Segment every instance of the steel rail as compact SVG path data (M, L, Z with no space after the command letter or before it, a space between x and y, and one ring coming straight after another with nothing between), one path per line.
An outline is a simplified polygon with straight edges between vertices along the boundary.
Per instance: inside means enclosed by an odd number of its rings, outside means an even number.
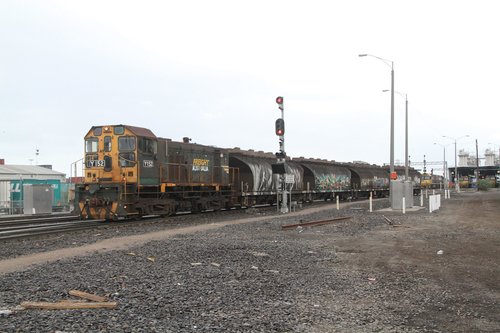
M79 217L74 215L68 215L64 216L59 216L37 217L29 217L21 219L17 218L13 219L9 219L5 218L0 219L0 228L8 226L17 226L33 224L40 224L38 225L46 224L62 222L74 221L79 220Z
M341 217L325 220L314 221L301 223L294 224L282 225L282 230L295 228L300 227L316 226L319 225L327 224L338 221L342 220L351 219L352 217L353 216L349 216L345 217Z
M39 225L33 224L27 225L9 226L4 228L0 228L0 240L31 237L34 236L58 233L62 232L82 230L87 229L94 228L97 226L102 225L102 223L95 221L92 222L88 221L69 221L67 222L63 222L51 224Z

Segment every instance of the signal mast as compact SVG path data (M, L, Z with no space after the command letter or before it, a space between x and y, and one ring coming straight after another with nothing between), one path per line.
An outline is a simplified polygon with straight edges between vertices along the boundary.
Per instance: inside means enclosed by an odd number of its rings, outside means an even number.
M277 164L273 165L273 173L279 174L279 184L277 184L278 194L278 208L281 213L288 213L287 195L286 184L287 184L286 177L286 163L285 140L284 136L285 132L284 113L284 108L283 104L284 100L282 96L277 96L276 101L278 107L281 111L281 118L278 118L275 123L275 132L279 139L279 152L276 153L277 160ZM279 191L282 194L281 209L279 203Z

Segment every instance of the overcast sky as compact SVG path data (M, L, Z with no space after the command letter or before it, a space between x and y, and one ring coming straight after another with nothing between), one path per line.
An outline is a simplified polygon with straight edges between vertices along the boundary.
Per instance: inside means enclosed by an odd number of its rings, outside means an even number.
M498 151L500 143L499 97L500 61L498 1L403 1L370 0L330 1L217 0L203 1L2 1L0 6L0 156L9 164L52 164L55 170L69 173L71 163L83 157L83 137L93 125L125 124L149 128L158 136L180 140L185 136L200 144L277 152L278 140L274 132L275 121L280 115L274 98L284 96L286 130L285 147L288 155L348 161L359 160L379 164L389 163L390 94L381 90L390 89L390 67L374 57L358 57L362 52L394 61L396 91L409 95L409 153L411 161L442 161L443 147L433 143L445 144L449 166L454 166L453 141L442 136L459 138L457 148L475 153L475 140L478 140L480 156L488 148ZM395 94L395 160L404 163L404 97Z

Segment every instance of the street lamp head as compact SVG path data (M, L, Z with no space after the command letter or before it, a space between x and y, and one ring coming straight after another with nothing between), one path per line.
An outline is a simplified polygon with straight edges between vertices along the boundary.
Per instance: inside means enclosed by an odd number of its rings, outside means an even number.
M407 102L407 94L397 91L394 91L394 93L395 93L406 99ZM383 90L381 91L383 92L393 92L389 89L385 89Z
M369 54L360 54L357 56L362 57L364 57L368 55Z

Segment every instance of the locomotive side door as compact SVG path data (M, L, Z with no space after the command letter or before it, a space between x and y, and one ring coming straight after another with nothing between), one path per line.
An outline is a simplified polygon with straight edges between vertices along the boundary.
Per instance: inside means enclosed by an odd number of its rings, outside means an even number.
M160 182L160 177L159 170L160 164L157 158L157 142L154 138L138 137L138 161L139 169L140 185L153 185L158 186Z
M223 156L221 150L219 149L215 149L214 152L214 158L212 174L213 174L212 178L214 183L220 184L222 180L222 169L221 164L222 160L221 156Z

